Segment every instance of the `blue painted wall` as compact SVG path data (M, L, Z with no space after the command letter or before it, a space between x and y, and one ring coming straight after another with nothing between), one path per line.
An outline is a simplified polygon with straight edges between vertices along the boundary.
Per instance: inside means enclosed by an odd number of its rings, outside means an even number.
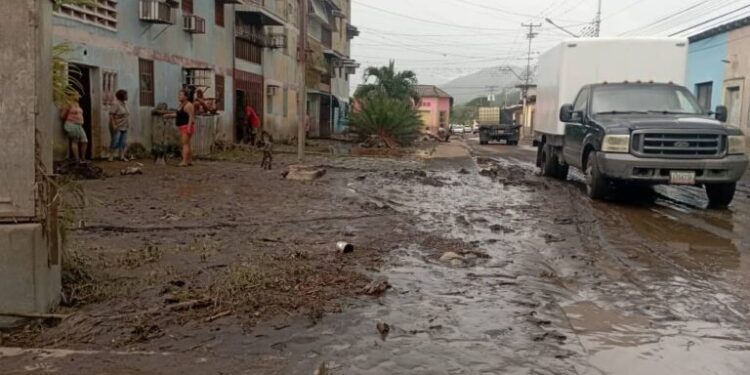
M726 65L722 60L727 59L728 53L728 33L724 33L702 40L690 44L689 49L688 64L687 87L697 94L696 89L697 84L709 82L713 82L712 103L712 107L723 104L722 101L723 84L725 79Z

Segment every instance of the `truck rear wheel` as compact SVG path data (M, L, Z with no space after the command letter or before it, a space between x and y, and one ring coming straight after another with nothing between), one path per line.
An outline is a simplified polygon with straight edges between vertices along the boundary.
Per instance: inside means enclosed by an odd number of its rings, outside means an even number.
M600 172L595 151L591 151L588 155L585 173L587 190L587 194L593 199L597 200L601 200L607 197L610 192L610 180Z
M561 165L554 147L550 145L544 145L541 152L541 163L542 175L544 176L566 180L569 172L569 165Z
M736 183L726 183L722 184L709 184L704 186L709 200L709 207L723 209L728 207L733 200L736 190Z

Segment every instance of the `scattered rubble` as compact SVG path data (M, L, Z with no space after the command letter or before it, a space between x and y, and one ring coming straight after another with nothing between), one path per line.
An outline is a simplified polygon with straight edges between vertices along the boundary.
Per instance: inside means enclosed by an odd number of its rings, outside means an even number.
M392 288L391 284L388 281L386 277L381 277L374 280L363 289L363 294L377 296L384 294L387 290Z
M450 263L454 260L458 260L462 262L464 258L460 255L454 252L446 252L440 257L440 261L444 263Z
M102 179L108 177L104 172L103 169L90 162L78 162L74 160L66 160L55 164L54 168L55 174L69 176L78 180L89 180Z
M380 334L382 340L385 341L385 340L389 333L391 329L390 325L386 323L382 322L378 322L376 325L377 330Z
M318 179L322 177L326 174L326 170L318 167L302 165L289 165L286 171L282 173L283 177L288 180L301 181L312 181Z
M142 169L139 167L126 167L120 171L120 175L124 176L129 175L142 175L143 173Z

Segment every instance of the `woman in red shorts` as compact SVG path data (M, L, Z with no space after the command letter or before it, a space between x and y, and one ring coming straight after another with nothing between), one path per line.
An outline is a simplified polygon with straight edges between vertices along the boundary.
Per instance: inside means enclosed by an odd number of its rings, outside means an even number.
M181 167L192 166L192 154L191 143L192 137L195 132L195 121L193 99L193 92L189 89L181 89L178 96L179 106L178 111L174 114L167 116L176 119L176 125L178 128L180 133L182 149L182 162L177 166Z

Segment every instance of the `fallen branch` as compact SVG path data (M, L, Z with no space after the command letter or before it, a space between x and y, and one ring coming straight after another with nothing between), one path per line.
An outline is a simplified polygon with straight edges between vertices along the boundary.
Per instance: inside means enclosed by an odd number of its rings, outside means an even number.
M208 322L212 322L223 317L231 315L233 311L231 310L227 310L208 317L203 321Z
M30 313L8 312L0 312L0 316L11 317L25 318L32 319L50 319L63 320L67 319L70 315L66 314L58 314Z
M199 308L206 307L210 305L212 301L209 299L203 299L199 300L192 300L171 305L169 305L170 310L175 311L180 311L189 310L195 308Z

